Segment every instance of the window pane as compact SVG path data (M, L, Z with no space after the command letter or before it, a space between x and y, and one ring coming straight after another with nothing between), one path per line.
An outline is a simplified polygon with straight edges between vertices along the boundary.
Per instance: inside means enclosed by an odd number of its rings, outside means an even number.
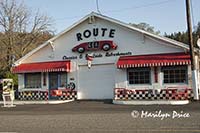
M30 74L25 74L25 88L41 88L41 73L28 73Z
M168 79L164 79L164 83L169 83Z
M67 73L61 73L61 80L60 87L66 87L67 85Z
M129 84L150 84L150 68L130 68L132 69L128 69L128 76Z
M187 66L173 66L169 67L164 67L162 68L164 75L164 83L186 83L187 77L188 76L187 73Z

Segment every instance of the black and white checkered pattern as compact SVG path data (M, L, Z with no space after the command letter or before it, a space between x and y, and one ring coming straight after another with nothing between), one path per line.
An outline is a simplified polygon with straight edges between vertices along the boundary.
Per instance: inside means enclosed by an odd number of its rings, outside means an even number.
M18 99L21 100L48 100L48 91L21 91L23 92L19 92L18 95Z
M49 98L48 91L21 91L23 92L19 92L18 95L18 99L21 100L49 100ZM76 100L77 98L77 91L73 91L75 90L71 91L63 92L61 96L55 96L58 97L54 99L63 100Z
M61 100L76 100L77 98L77 91L73 91L64 93L63 94L62 96L58 96L58 99Z
M122 88L115 88L115 100L191 100L193 98L193 94L191 89L178 90L172 89L162 89L161 91L153 90L138 90L132 91Z

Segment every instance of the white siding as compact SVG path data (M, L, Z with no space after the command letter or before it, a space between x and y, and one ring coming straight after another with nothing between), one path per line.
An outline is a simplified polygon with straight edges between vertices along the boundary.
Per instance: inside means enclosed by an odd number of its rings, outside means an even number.
M24 88L25 84L24 86L24 74L18 74L18 87L19 91Z
M24 61L25 63L30 62L36 62L53 61L62 60L63 55L68 56L78 56L78 58L80 54L76 52L72 52L72 48L77 45L84 42L89 42L97 40L113 40L118 46L117 50L113 50L109 52L132 52L133 55L153 54L160 53L164 53L183 52L184 50L173 45L167 43L144 35L138 32L130 30L130 29L122 27L116 24L97 18L95 24L90 24L86 21L82 23L68 32L61 36L56 40L54 41L55 51L52 51L52 48L48 45L38 51L33 55L28 58ZM77 41L76 34L77 33L82 32L87 29L93 30L91 29L96 28L102 29L100 28L116 29L115 33L114 38L110 38L107 36L102 37L102 36L93 37L85 38L81 41ZM97 64L108 63L115 63L119 57L115 56L110 57L100 58L95 58L93 62ZM86 64L85 59L85 58L81 59L73 60L76 61L80 64ZM95 51L94 53L99 54L99 53L104 55L107 52L103 51ZM91 53L91 52L86 52L87 53Z

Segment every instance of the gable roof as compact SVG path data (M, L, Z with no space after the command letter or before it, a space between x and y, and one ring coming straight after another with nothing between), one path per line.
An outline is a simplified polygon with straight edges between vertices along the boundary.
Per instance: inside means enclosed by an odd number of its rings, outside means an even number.
M172 44L172 45L180 47L187 50L189 49L189 45L187 45L181 42L176 41L172 39L167 38L162 36L156 35L154 34L140 29L132 26L131 25L115 19L103 15L95 12L91 12L91 13L87 15L81 19L77 22L72 25L65 30L55 36L44 43L28 53L24 56L15 62L15 65L21 64L21 62L32 55L39 50L52 42L69 31L71 30L78 25L86 20L90 17L92 16L103 19L108 21L119 25L127 28L131 30L136 31L150 37L166 42Z

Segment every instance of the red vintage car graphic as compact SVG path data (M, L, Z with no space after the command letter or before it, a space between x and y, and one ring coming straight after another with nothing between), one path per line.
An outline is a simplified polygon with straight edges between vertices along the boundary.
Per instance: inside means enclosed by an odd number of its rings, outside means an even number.
M73 47L72 51L75 52L84 53L86 51L95 51L100 50L109 51L111 49L115 49L113 50L117 49L117 45L112 41L108 40L103 40L105 41L100 41L90 42L82 43L74 47Z

